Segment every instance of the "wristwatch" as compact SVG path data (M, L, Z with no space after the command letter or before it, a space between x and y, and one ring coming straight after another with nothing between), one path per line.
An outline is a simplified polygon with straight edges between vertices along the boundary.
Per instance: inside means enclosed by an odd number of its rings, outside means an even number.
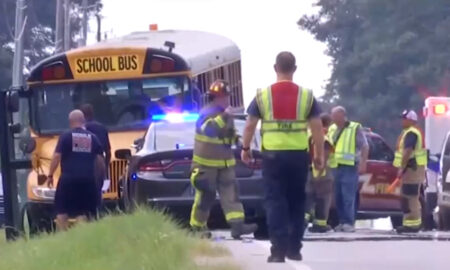
M242 147L242 150L245 151L249 151L250 149L250 147Z

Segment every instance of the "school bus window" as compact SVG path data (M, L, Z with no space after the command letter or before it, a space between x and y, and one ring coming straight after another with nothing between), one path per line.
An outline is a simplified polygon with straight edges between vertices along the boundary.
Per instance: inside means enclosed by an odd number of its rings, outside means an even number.
M69 112L85 103L93 105L96 119L107 126L110 130L139 129L148 127L150 115L164 113L167 106L174 110L182 110L182 104L193 103L183 99L192 99L188 77L183 76L132 80L94 82L87 82L72 84L59 84L38 86L32 87L34 98L33 106L35 106L33 119L37 120L35 130L39 130L43 133L57 133L67 129L67 121L66 117ZM53 119L47 122L46 119Z

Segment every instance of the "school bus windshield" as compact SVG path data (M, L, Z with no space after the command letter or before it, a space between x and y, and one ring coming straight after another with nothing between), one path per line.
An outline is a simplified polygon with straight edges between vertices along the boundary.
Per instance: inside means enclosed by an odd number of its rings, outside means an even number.
M93 105L95 120L107 126L110 131L119 130L131 130L147 128L150 122L151 115L191 109L193 103L188 78L184 76L170 77L130 80L118 80L61 84L51 84L32 87L32 128L40 134L56 134L68 128L67 116L70 111L87 103Z

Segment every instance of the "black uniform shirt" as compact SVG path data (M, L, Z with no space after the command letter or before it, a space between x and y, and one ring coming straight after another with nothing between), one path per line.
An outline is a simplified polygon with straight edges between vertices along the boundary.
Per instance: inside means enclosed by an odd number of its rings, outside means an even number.
M95 158L103 153L102 148L96 136L87 130L80 128L76 128L62 134L59 138L55 151L57 153L61 153L61 178L64 179L82 181L90 181L94 179L95 175Z

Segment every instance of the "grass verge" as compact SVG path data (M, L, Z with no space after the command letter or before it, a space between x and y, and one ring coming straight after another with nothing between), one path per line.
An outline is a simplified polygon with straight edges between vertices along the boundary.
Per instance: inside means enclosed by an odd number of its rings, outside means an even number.
M166 216L158 212L140 209L131 215L108 216L98 222L87 224L81 224L68 231L50 235L45 235L29 240L20 240L13 243L0 243L0 269L29 270L101 270L105 269L112 270L126 269L135 270L170 270L181 269L185 270L198 269L204 270L225 269L238 269L237 265L227 262L211 265L198 265L195 261L195 257L208 257L215 258L229 255L227 250L219 246L214 246L207 242L190 236Z

